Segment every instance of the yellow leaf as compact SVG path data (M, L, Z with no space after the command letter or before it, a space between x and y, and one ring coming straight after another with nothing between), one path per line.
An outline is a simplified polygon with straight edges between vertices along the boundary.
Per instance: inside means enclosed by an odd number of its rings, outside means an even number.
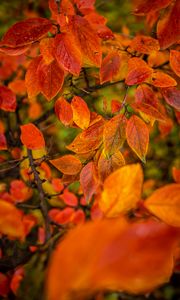
M104 183L104 189L102 193L99 204L100 207L107 217L115 217L119 215L127 212L131 209L135 208L137 203L140 199L143 180L143 173L140 164L133 164L124 166L117 170L107 177Z

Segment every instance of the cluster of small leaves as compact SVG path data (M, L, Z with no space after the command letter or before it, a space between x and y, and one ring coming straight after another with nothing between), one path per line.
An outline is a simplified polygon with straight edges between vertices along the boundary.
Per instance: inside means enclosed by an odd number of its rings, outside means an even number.
M161 1L134 1L134 14L146 17L146 24L150 32L156 26L156 37L141 32L132 38L127 27L121 33L115 33L106 25L108 20L96 11L95 0L49 0L50 19L37 16L19 22L10 27L3 37L0 44L0 55L2 62L0 69L0 109L2 113L0 124L0 158L2 179L6 176L7 180L0 183L0 232L1 236L0 253L0 296L5 297L12 293L22 298L22 291L26 290L26 274L30 265L34 267L39 260L48 271L45 280L42 275L42 265L38 264L41 280L46 282L45 294L48 300L90 299L89 298L101 299L105 291L121 291L133 294L144 294L150 292L160 285L168 281L178 264L180 257L179 249L180 235L180 168L174 166L172 173L175 182L156 189L146 199L142 193L144 179L142 165L146 163L146 157L151 146L149 140L158 121L159 137L166 137L180 121L180 92L178 88L180 72L180 55L178 43L180 39L180 2L171 0ZM66 153L61 152L56 141L60 128L74 131L75 135L69 144L65 145ZM103 96L103 89L107 88L111 90L116 86L120 95L118 99L103 99L102 114L95 104L96 100ZM51 252L58 242L57 251ZM21 282L22 289L18 289Z

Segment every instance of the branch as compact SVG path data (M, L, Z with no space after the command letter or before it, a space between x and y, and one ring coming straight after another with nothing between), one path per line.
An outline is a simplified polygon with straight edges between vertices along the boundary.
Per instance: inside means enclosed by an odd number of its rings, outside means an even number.
M36 169L36 165L35 165L32 153L32 150L29 149L27 150L30 164L32 172L34 175L34 180L36 184L37 188L39 192L40 203L40 207L42 214L44 218L45 226L46 238L46 242L51 236L50 223L48 215L48 209L46 200L46 196L42 186L42 180L40 179L38 171Z

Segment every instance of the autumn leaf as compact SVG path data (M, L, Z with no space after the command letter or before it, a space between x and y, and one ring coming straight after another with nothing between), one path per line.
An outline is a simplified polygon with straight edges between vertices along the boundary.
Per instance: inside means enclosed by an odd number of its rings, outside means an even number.
M78 96L74 96L71 102L71 105L73 113L73 120L76 125L82 129L86 129L89 125L90 121L90 112L88 107L86 103L82 98Z
M25 76L25 80L28 96L30 98L37 96L40 92L41 91L39 83L38 75L37 71L40 61L41 63L42 57L43 56L38 56L34 58L29 65Z
M49 300L61 299L65 300L72 299L84 299L88 297L92 298L100 291L118 291L133 294L144 294L153 290L158 286L168 281L173 272L174 262L174 256L179 243L179 230L175 228L153 219L147 219L143 221L127 222L123 217L111 220L107 219L87 223L77 227L69 232L67 236L60 242L53 254L50 262L46 280L46 286L47 296Z
M145 201L145 207L153 214L159 218L168 225L180 227L180 184L170 184L165 186L154 191L152 195Z
M14 203L20 203L26 201L31 198L32 194L32 189L26 185L25 184L22 180L12 180L10 186L10 194L12 197Z
M11 237L17 238L21 238L21 240L24 236L24 226L22 220L22 215L20 211L12 204L6 201L2 200L0 200L0 232Z
M106 122L104 126L103 137L104 150L105 154L109 157L110 156L115 152L120 149L124 142L126 137L126 130L125 132L126 126L126 118L122 115L118 114L118 115L112 118L107 122Z
M49 101L57 95L57 94L61 89L63 85L64 81L64 71L60 68L58 64L55 60L48 64L45 63L44 60L41 60L38 66L37 73L37 75L39 83L40 90L42 93L46 98Z
M45 147L45 143L44 138L41 132L34 124L30 123L21 126L21 134L20 138L23 145L25 145L28 149L37 150L35 149L40 149Z
M142 35L139 35L135 37L130 44L130 47L135 51L137 51L144 54L149 54L154 51L158 51L160 48L158 40L155 39L151 37Z
M100 80L101 84L105 83L106 82L110 81L110 82L114 80L118 74L120 70L121 60L121 58L118 52L116 51L112 51L114 52L111 52L103 59L102 64L100 70Z
M148 104L144 103L134 103L130 105L132 106L131 107L136 110L140 112L142 112L151 118L155 120L162 121L160 122L165 122L166 120L166 116L165 116L154 107Z
M163 72L157 71L152 74L151 80L151 84L156 87L160 87L164 88L174 86L178 85L177 84L177 83L175 79Z
M172 69L175 73L176 75L180 77L180 52L175 50L171 50L170 53L170 65Z
M49 8L52 14L52 19L58 19L59 14L59 10L61 14L67 15L71 15L75 14L75 11L73 5L70 0L61 0L60 3L54 1L54 0L50 0L48 1L49 5ZM59 8L58 10L58 6L59 4Z
M180 110L180 90L176 89L178 88L172 87L168 87L170 88L165 88L161 89L162 94L166 102L171 106L178 110Z
M3 45L11 47L18 47L33 43L43 37L51 29L52 25L51 21L47 19L37 17L39 18L32 18L21 21L15 24L12 27L11 26L3 37L2 41Z
M16 109L17 105L16 100L16 96L10 89L5 86L0 86L0 109L5 110L3 111L14 112Z
M90 12L94 10L94 8L95 0L73 0L74 2L77 6L81 13L85 14L89 14Z
M158 104L158 100L156 95L152 88L145 84L141 84L140 86L139 84L135 92L135 99L136 103L145 103L154 107L157 108Z
M179 41L180 37L180 17L179 19L180 11L180 1L178 0L177 0L174 2L173 0L170 6L167 9L164 16L160 19L157 25L157 35L160 45L161 49L165 49L169 47L175 43Z
M152 74L152 70L146 63L146 62L139 58L133 57L135 58L130 58L128 62L128 73L126 77L125 83L128 85L132 85L139 84L143 82L149 78Z
M56 159L50 160L50 163L56 168L63 173L69 175L73 175L79 173L82 167L82 165L79 159L76 157L72 155L65 155L61 157Z
M126 135L128 144L130 147L137 155L144 163L145 161L145 157L147 153L149 141L149 131L146 125L140 118L135 115L134 115L128 120L126 130Z
M136 14L143 15L152 12L157 11L166 7L173 1L171 0L154 0L153 2L150 0L141 0L138 2L138 6L135 8L134 13Z
M7 142L5 134L0 132L0 150L7 150L8 149L7 144Z
M43 59L47 65L48 64L51 63L54 59L54 54L53 56L54 48L54 39L50 38L45 38L41 40L39 44L40 52L43 58Z
M103 150L99 158L98 163L98 173L101 180L104 181L112 172L121 167L126 164L123 156L121 152L119 151L117 151L108 158L106 156Z
M81 52L78 47L75 43L72 35L65 33L60 34L56 35L54 42L54 51L57 61L62 68L76 76L78 76L80 72L82 64L82 56Z
M59 120L66 126L70 126L73 122L73 112L70 103L68 103L64 97L60 97L55 103L55 112Z
M67 30L73 37L74 35L75 42L77 46L80 50L82 54L83 58L83 63L94 66L100 67L101 63L102 53L100 42L100 40L93 28L92 28L87 20L82 17L78 15L74 15L76 16L70 16L68 21Z
M16 79L14 80L11 82L10 82L8 86L13 92L14 93L18 95L23 96L26 94L26 88L25 81L20 79Z
M173 166L172 171L173 178L176 183L180 183L180 169L175 167L174 168Z
M79 154L84 153L91 152L96 149L98 149L102 142L102 137L104 124L104 120L102 119L99 120L99 121L93 124L86 129L81 133L77 135L70 145L66 146L67 149L74 152Z
M141 196L141 192L143 180L143 173L141 168L139 164L134 164L132 165L128 165L124 166L110 174L105 180L103 190L99 203L100 208L104 213L108 217L116 217L122 214L126 213L130 210L135 208Z
M84 166L80 174L80 183L82 187L83 193L87 202L91 201L93 195L96 194L97 191L99 186L99 182L96 168L94 163L93 162L89 162L88 164Z

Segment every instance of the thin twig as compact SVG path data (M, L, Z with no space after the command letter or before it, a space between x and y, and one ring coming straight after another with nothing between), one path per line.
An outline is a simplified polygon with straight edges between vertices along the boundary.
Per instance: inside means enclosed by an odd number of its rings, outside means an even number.
M34 180L36 184L37 188L39 192L40 203L40 207L42 214L44 218L45 226L46 238L46 242L51 237L50 222L48 215L48 209L47 205L45 192L44 192L42 184L42 180L40 179L38 171L36 169L36 165L35 165L32 153L32 150L29 149L27 150L30 164L30 166L34 175Z

